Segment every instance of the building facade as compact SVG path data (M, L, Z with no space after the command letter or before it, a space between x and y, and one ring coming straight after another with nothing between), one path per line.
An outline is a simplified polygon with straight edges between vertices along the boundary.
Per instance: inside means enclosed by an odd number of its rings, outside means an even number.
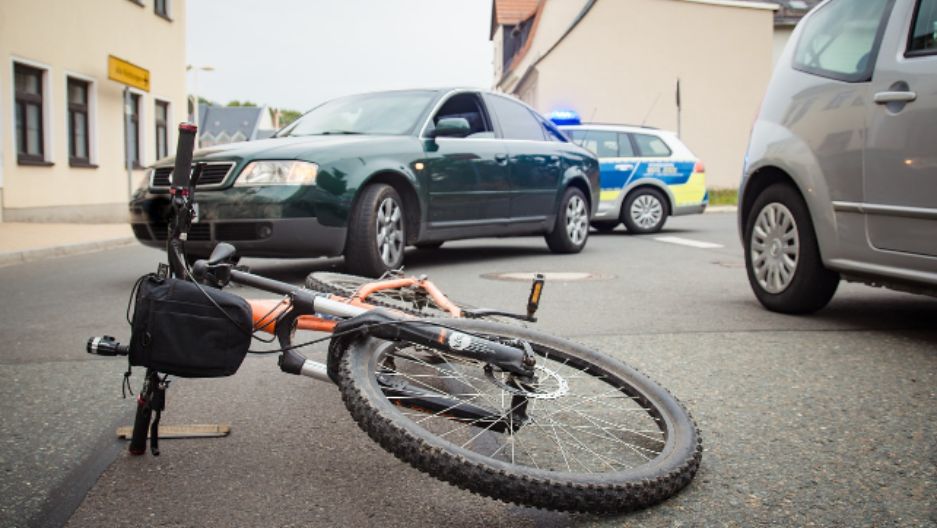
M128 196L144 176L144 167L174 151L176 126L186 115L185 0L3 0L0 4L0 215L0 221L126 222ZM146 70L148 89L130 88L129 127L125 120L124 85L109 78L109 57L116 57ZM133 168L128 176L128 158Z
M738 186L748 136L772 70L774 14L778 4L729 0L540 0L531 16L527 40L510 60L504 57L504 28L492 28L497 63L504 65L495 80L495 89L516 95L545 115L557 110L575 110L584 121L643 125L678 131L683 141L704 161L710 187L729 188ZM497 25L497 4L491 20Z

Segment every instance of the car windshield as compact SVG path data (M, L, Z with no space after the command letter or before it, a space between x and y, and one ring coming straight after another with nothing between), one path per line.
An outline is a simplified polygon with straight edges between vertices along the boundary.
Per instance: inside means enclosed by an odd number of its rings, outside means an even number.
M404 135L413 130L419 117L434 98L434 91L401 91L350 96L329 101L315 108L279 133L277 137L345 134Z

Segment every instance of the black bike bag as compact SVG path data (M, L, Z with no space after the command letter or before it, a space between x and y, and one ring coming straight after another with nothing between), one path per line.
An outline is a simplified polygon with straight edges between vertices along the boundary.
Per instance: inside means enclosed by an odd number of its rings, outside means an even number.
M206 286L199 287L192 282L171 278L161 279L154 275L141 277L135 299L129 357L130 364L154 369L159 372L182 377L201 378L231 376L237 371L251 344L252 323L251 308L244 298Z

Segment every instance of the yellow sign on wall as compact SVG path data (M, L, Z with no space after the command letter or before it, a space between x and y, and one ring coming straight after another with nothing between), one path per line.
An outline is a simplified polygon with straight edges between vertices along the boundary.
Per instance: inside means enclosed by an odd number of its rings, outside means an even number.
M150 90L150 72L143 68L113 56L109 54L108 59L108 78L117 82L149 92Z

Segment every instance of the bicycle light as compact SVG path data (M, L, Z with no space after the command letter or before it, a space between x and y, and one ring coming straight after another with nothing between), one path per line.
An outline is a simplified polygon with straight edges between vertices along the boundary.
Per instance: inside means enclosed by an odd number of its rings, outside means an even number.
M108 356L127 355L129 352L129 348L120 344L113 336L96 336L89 339L86 346L86 350L89 354L93 354L103 356Z

